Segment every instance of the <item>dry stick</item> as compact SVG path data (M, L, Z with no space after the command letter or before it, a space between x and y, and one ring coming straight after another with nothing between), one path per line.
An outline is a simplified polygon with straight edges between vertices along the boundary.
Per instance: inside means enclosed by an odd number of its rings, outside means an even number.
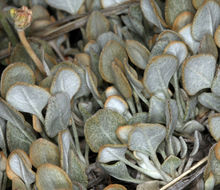
M181 190L185 189L187 186L191 184L191 183L202 175L204 171L206 166L203 166L200 170L194 173L188 177L187 178L189 179L182 179L175 184L173 185L169 188L167 189L170 190L177 190L175 189Z
M24 30L17 30L18 35L20 39L20 40L28 53L36 65L37 67L40 71L42 73L45 75L46 75L43 64L42 63L37 56L31 47L29 43L26 38Z
M47 40L50 40L56 38L61 35L62 35L71 31L79 28L85 25L88 19L89 15L88 13L87 16L84 16L76 20L70 22L59 27L55 29L46 28L45 30L40 32L36 34L35 35L43 38ZM100 11L103 13L104 16L118 15L127 12L129 7L133 4L136 4L140 1L136 0L133 0L126 3L120 5L116 7L107 8Z
M193 171L203 164L208 160L208 156L207 156L201 160L193 166L188 170L173 180L161 188L160 190L165 190L172 186L173 185L184 177L186 176Z

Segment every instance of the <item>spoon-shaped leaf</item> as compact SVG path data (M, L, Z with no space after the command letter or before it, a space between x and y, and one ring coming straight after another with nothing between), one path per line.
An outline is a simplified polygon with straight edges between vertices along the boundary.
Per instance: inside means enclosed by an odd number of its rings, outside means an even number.
M120 96L120 94L117 89L113 86L109 86L105 91L105 95L107 99L109 96L115 96L113 95Z
M26 152L27 153L29 153L29 150L30 146L32 143L36 138L35 134L34 134L30 124L26 122L25 123L25 128L23 129L21 129L16 126L10 122L7 122L6 131L7 145L10 152L16 149L20 149ZM26 135L27 133L28 135L28 136Z
M36 178L36 185L39 190L60 189L68 189L68 190L72 189L72 184L70 179L66 173L60 168L54 165L50 164L43 164L37 169Z
M52 94L54 94L60 92L65 92L69 95L70 99L77 93L81 85L81 81L78 74L72 69L62 68L60 69L59 69L54 77L50 90Z
M36 137L32 129L27 127L27 123L26 123L22 114L17 111L6 102L2 99L0 97L0 117L8 121L13 124L20 133L22 133L23 136L27 138L30 143L36 139ZM13 135L17 134L13 132L12 132Z
M112 70L114 79L114 83L119 92L127 99L131 98L132 94L132 90L130 85L126 77L121 69L117 64L118 63L114 62L112 64Z
M39 139L33 142L30 148L30 154L29 152L31 162L35 168L37 168L41 165L46 163L50 163L58 166L60 165L59 150L57 146L51 142L45 139L41 138L39 138Z
M126 126L121 126L117 128L116 133L117 137L119 138L122 143L127 144L128 142L128 136L130 132L131 131L132 131L135 126L133 125L124 125Z
M126 166L122 161L120 161L116 162L117 163L111 165L102 163L100 164L102 167L103 168L108 172L108 174L116 178L117 179L129 182L136 183L140 183L143 181L136 179L132 178L128 172L128 170Z
M198 53L208 54L212 54L217 60L218 56L218 50L216 46L215 42L213 38L210 34L205 34L202 39L200 43L200 47L199 48Z
M157 56L152 59L147 66L145 70L144 75L143 81L144 85L149 93L154 94L158 92L166 92L167 95L167 90L169 82L171 78L177 69L178 61L175 56L169 55L160 55L162 56Z
M164 171L173 177L177 176L176 175L176 169L180 166L181 162L181 161L182 160L177 157L173 155L171 155L163 162L162 167L163 171Z
M35 115L42 121L44 120L41 112L48 102L48 100L50 96L50 94L44 89L35 85L30 85L26 83L23 83L19 82L12 86L8 91L6 97L7 102L8 102L14 107L20 111L21 111L33 114Z
M169 38L168 40L166 36L164 40L163 36L162 39L158 39L161 37L159 36L158 36L157 40L154 45L151 51L149 58L149 62L155 57L163 54L163 52L165 48L169 43ZM161 35L163 33L159 34Z
M97 86L96 77L94 73L93 73L89 67L87 67L86 70L86 79L87 85L91 92L93 96L99 104L102 108L103 106L103 102L102 104L101 96L98 90Z
M120 143L117 138L115 132L117 128L121 125L125 124L125 119L118 113L108 109L102 109L98 111L91 117L86 121L84 129L85 135L86 140L90 147L93 152L98 152L99 148L103 145L108 144L118 144Z
M209 34L213 36L216 29L220 23L220 7L219 3L213 0L209 0L211 1L206 1L197 11L195 16L193 20L192 27L192 35L195 40L200 41L203 37L205 34Z
M23 180L26 185L29 185L35 182L35 173L32 171L30 162L28 157L26 153L18 149L12 152L11 153L8 158L7 171L13 172L14 174L18 176ZM7 176L10 177L10 175Z
M185 61L182 68L182 74L183 86L186 91L190 96L194 95L201 90L206 88L210 88L213 80L216 66L216 60L214 56L210 54L200 54L198 55L192 56Z
M124 42L119 36L114 33L110 31L108 32L106 32L98 36L97 40L96 40L98 44L101 48L101 49L104 48L105 45L108 41L113 40L119 42L121 45L122 46L124 47L125 46Z
M177 32L186 25L191 23L193 19L194 16L192 12L186 11L182 12L175 18L175 19L173 23L172 30L177 31Z
M127 55L125 50L126 49L122 47L119 42L112 40L107 43L106 44L102 50L99 61L99 71L101 75L104 80L110 83L112 83L114 82L114 78L112 72L112 67L111 69L112 63L116 58L117 58L122 64L125 58L127 61ZM123 65L118 65L123 69L124 71L124 67Z
M217 110L215 111L220 112L220 97L215 95L212 93L203 93L199 95L198 98L199 103L201 104L207 108Z
M34 74L32 70L27 64L23 63L13 63L15 64L10 64L10 65L6 67L2 73L1 80L1 94L4 99L9 88L17 82L25 82L30 84L34 84L35 82L35 78Z
M138 67L142 69L145 69L148 62L149 55L150 53L148 49L147 48L137 41L133 40L126 40L126 50L131 61L134 64Z
M191 120L186 123L185 124L182 129L182 132L187 134L191 135L193 134L195 130L200 131L204 131L205 129L205 127L197 121L195 120Z
M133 151L138 151L148 155L151 155L155 153L157 149L160 144L164 139L166 135L166 130L164 126L159 124L147 124L141 123L143 124L138 124L134 125L136 126L129 134L129 142L128 140L129 149Z
M74 60L76 63L82 67L90 67L91 63L90 56L86 53L77 53L74 58Z
M163 30L163 26L165 27L167 26L163 18L162 19L162 14L160 9L157 3L153 0L141 0L140 4L142 12L146 20L152 24L153 24L159 28L161 30Z
M134 151L134 156L138 159L137 161L138 165L142 168L146 170L147 175L155 179L159 179L163 180L163 178L156 167L154 165L150 160L148 155L142 153L137 151Z
M128 112L128 106L125 100L119 96L111 96L107 98L105 104L104 103L104 108L109 109L110 109L119 113L123 115L126 112Z
M185 11L189 11L193 12L194 10L191 0L168 0L166 1L165 10L165 18L168 25L171 26L173 25L175 19L181 12Z
M181 65L187 56L188 54L188 50L186 46L183 42L179 41L173 41L169 43L164 50L164 53L167 54L173 55L177 57L178 58L179 66Z
M193 38L191 32L192 25L191 23L184 26L184 27L180 29L178 33L181 35L184 41L188 46L193 53L194 54L196 54L198 51L200 43Z
M107 163L113 161L117 161L125 159L125 154L127 150L127 145L113 145L110 144L102 146L99 150L98 157L98 161L102 163Z
M55 137L59 132L60 131L66 129L68 125L71 114L70 101L70 99L67 93L63 92L59 93L58 93L50 98L48 104L47 110L45 118L45 130L48 136L51 137Z
M75 152L75 147L73 143L73 140L69 131L67 130L66 130L59 133L58 140L60 151L61 162L61 166L66 173L67 173L71 180L77 182L81 184L86 188L88 184L88 181L87 176L85 170L86 169L84 164L80 161L74 152Z
M84 0L66 0L62 1L56 0L46 0L46 3L51 6L57 9L59 9L67 12L71 14L75 14L77 13L84 2Z
M86 31L87 39L90 40L94 40L100 35L105 32L109 31L110 26L109 22L103 14L98 11L94 11L89 17L86 27Z
M164 31L160 33L157 39L157 41L163 40L168 42L167 43L167 44L171 42L172 41L182 41L182 39L180 35L174 31L172 30L164 30Z

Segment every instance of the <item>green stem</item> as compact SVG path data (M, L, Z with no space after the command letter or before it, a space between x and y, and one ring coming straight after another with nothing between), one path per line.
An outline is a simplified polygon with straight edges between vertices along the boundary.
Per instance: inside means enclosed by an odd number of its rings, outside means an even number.
M138 90L133 84L132 86L134 90L142 101L149 107L149 102L145 96L139 91L141 90Z
M138 159L128 150L127 149L126 153L131 159L136 160Z
M164 180L168 182L172 180L172 178L161 169L161 165L157 157L155 152L151 154L150 157L153 162L154 163L158 170L158 171L164 179Z
M49 137L48 137L43 128L42 127L42 131L40 133L41 136L45 139L50 141Z
M89 163L89 146L86 142L85 151L85 158L86 164L88 167Z
M26 185L26 189L29 190L31 190L32 189L30 185L31 184L24 184Z
M7 35L9 39L9 40L12 44L12 46L15 46L18 42L18 41L12 29L7 20L4 12L2 11L0 11L0 20L3 27L5 31L5 32Z
M172 139L171 141L172 136L170 135L166 142L167 142L168 152L168 157L170 155L174 155L173 144L172 143Z
M79 138L78 139L78 134L74 120L72 114L71 117L71 121L72 125L71 126L75 142L76 150L78 156L83 163L86 163L85 159L82 154L80 147Z
M131 96L130 98L126 99L132 114L135 114L136 112L135 106L133 100Z
M149 176L148 172L146 172L146 170L134 164L126 159L121 159L121 161L125 163L125 164L138 171L148 176Z
M181 108L182 106L183 111L187 110L186 109L186 106L182 96L180 96Z
M176 71L173 78L174 80L174 86L176 98L177 105L179 112L181 120L184 118L184 115L180 99L179 89L178 78L177 73Z
M142 112L142 108L141 105L140 100L136 92L135 91L134 89L133 93L136 105L137 109L139 113Z

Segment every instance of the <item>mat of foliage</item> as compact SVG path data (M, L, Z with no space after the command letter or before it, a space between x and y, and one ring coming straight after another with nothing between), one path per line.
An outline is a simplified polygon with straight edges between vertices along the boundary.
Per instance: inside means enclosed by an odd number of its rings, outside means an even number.
M209 190L219 189L220 179L220 65L219 53L220 47L220 0L87 0L0 0L0 62L1 66L0 99L0 190L87 190L133 190L174 190L178 189Z

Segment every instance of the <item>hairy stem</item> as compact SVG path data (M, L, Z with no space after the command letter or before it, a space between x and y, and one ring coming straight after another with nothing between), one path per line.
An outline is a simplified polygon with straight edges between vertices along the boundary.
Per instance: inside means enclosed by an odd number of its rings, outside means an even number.
M45 75L46 75L43 64L42 63L33 50L30 45L26 38L24 30L17 30L19 38L27 52L34 62L37 67L40 71L42 73Z

